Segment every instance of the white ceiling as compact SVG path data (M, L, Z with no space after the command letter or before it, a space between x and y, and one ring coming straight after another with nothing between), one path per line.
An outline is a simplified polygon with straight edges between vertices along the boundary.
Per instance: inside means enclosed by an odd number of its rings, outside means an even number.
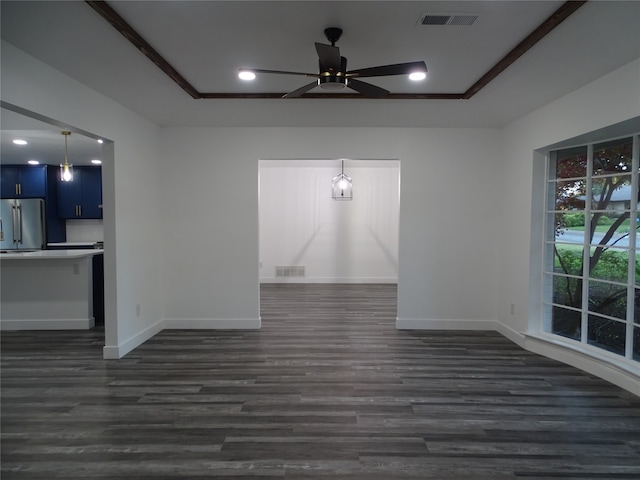
M0 112L0 124L3 128L0 132L0 164L9 164L24 165L30 160L37 160L41 164L58 165L64 161L65 148L64 137L61 133L63 128L40 121L2 108ZM74 132L68 138L67 150L69 163L76 165L90 165L93 159L102 160L102 147L95 138L91 138ZM21 139L27 141L27 145L17 145L13 143L13 139Z
M1 1L1 38L158 124L170 126L315 126L500 127L582 86L640 56L640 1L589 1L471 99L465 100L315 99L193 99L159 69L85 2L73 2ZM251 85L237 80L237 68L245 67L316 72L318 61L313 42L327 43L322 30L333 25L345 31L337 45L349 62L349 69L421 60L426 62L429 72L427 80L419 84L410 83L403 77L372 78L367 80L397 93L462 93L564 3L560 1L275 1L108 1L122 17L200 92L235 93L285 93L312 81L302 76L261 75ZM476 14L479 19L471 26L422 26L418 21L423 12L435 13Z

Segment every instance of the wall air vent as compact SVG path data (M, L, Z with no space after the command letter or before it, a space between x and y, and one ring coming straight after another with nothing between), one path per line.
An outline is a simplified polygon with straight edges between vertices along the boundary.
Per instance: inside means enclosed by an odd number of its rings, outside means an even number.
M477 19L479 15L467 14L455 14L433 13L423 12L420 17L419 24L424 25L437 25L468 26L472 25Z
M293 277L298 278L305 277L305 266L275 266L275 274L276 278L291 278Z

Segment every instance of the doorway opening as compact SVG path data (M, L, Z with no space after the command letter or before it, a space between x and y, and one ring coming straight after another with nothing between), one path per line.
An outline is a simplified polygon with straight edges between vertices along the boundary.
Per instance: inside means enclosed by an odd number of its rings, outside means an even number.
M78 178L84 179L82 185L91 187L91 197L87 204L101 209L104 203L112 204L105 196L103 167L113 168L113 142L95 134L9 103L2 101L0 105L2 117L2 146L14 137L26 137L29 148L22 152L14 152L7 148L3 148L2 164L26 168L36 168L46 172L46 194L34 194L43 202L45 214L43 225L45 242L43 246L45 250L61 250L90 249L86 256L88 265L86 272L78 264L74 264L74 274L84 273L92 287L85 296L66 290L76 303L81 298L80 305L89 304L84 317L67 321L48 312L47 320L33 319L35 324L51 324L51 330L63 330L89 327L93 323L92 332L85 332L105 344L107 338L115 338L117 326L115 316L111 313L116 311L115 301L110 289L105 287L110 279L116 277L110 262L104 262L100 249L104 248L104 239L115 229L107 218L100 218L101 214L83 212L80 207L73 210L78 218L73 218L65 212L64 195L58 195L59 185L55 180L56 173L62 160L61 151L66 156L61 131L70 131L68 162L73 165ZM64 305L73 301L54 298L46 285L47 281L42 280L44 298L53 298L53 304ZM26 322L16 322L16 330L34 329ZM96 185L102 189L102 199L97 198Z
M394 322L397 313L398 251L400 187L400 161L396 159L339 159L277 159L259 160L259 265L261 294L260 311L261 317L270 310L277 294L281 305L289 303L289 310L300 313L305 304L316 311L321 303L325 312L331 303L331 310L342 313L371 310L373 296L386 300L383 310L388 314L391 299L393 312L390 316ZM332 198L332 180L343 171L353 180L353 199L349 201L337 201Z

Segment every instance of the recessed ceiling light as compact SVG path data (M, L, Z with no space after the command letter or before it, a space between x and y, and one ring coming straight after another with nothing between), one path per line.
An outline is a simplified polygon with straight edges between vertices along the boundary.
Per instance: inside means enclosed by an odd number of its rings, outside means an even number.
M99 139L96 141L100 144L102 144L105 142L101 139Z
M409 79L413 81L420 81L425 79L426 77L426 73L422 72L414 72L409 75Z
M30 165L39 165L40 162L36 160L28 160L28 162L26 162Z
M256 77L255 73L251 71L245 70L241 70L238 75L240 79L247 81L250 81L255 79Z
M20 139L14 139L13 142L14 144L19 145L26 145L27 143L27 141Z
M101 160L97 159L92 159L91 162L93 164L99 165L103 162Z

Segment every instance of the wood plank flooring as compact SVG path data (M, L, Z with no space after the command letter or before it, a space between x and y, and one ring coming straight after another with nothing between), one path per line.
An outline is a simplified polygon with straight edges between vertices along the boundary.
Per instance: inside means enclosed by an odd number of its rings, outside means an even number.
M396 331L396 290L394 285L264 285L261 290L262 331L163 331L119 361L102 360L102 332L2 332L2 479L116 479L120 480L227 479L313 479L333 480L454 479L640 479L640 399L602 380L568 366L527 352L494 332Z

